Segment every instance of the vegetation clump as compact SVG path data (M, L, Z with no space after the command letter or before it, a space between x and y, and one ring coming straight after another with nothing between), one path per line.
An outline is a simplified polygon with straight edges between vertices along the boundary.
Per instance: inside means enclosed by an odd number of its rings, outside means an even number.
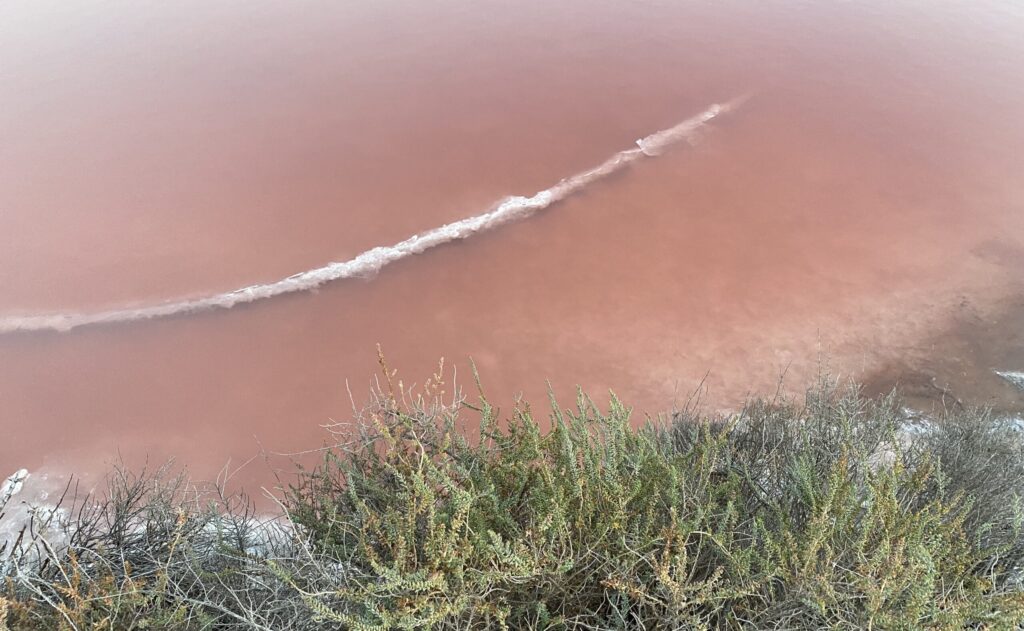
M1015 628L1024 618L1022 511L1018 499L1024 475L1024 443L1014 425L983 410L962 411L913 425L895 395L874 400L825 380L800 403L758 399L731 417L704 417L690 409L633 430L629 409L614 397L605 411L581 393L572 410L553 404L549 423L541 425L523 403L503 422L484 396L474 406L457 397L445 404L437 382L418 396L385 386L359 419L357 437L326 450L319 466L299 472L280 498L280 516L260 518L246 501L198 492L179 478L116 472L106 496L72 502L68 510L42 513L0 555L7 581L0 599L0 629L984 629ZM467 417L475 417L480 431L466 433Z

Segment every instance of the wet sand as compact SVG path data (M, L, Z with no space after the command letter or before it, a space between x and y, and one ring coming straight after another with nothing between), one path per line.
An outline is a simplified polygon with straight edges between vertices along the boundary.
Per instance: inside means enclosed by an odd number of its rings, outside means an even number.
M201 296L277 279L483 211L506 195L530 195L716 103L750 91L754 98L694 139L636 164L525 220L397 262L376 275L223 311L56 333L18 333L0 337L0 465L9 470L101 472L111 460L176 457L201 478L260 453L303 450L324 440L323 424L350 416L349 388L361 400L376 369L376 343L409 381L423 381L443 355L469 385L468 357L476 361L489 394L507 409L517 392L542 402L549 381L563 399L579 384L601 401L610 387L640 410L657 414L706 378L709 405L727 407L774 387L781 372L794 392L816 373L822 355L840 375L872 380L906 357L908 374L949 356L935 336L957 329L966 349L996 328L957 328L964 301L984 324L1020 294L1020 250L1024 241L1024 90L1017 73L1024 59L1024 17L1009 3L789 5L566 4L506 6L452 2L429 8L397 3L342 9L312 3L301 12L276 5L100 5L69 12L56 5L12 3L0 8L0 91L0 316L117 309ZM266 467L256 462L238 475L246 485L266 482Z

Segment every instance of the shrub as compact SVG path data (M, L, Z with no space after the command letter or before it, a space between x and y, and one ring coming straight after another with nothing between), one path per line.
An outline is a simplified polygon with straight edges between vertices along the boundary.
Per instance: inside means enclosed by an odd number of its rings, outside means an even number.
M282 493L280 517L259 521L248 503L200 494L179 479L118 473L106 498L73 503L79 508L59 521L64 544L52 544L39 529L27 533L8 563L7 592L0 604L10 628L213 629L662 629L928 629L1013 628L1024 619L1024 595L1016 581L1022 554L1018 489L1024 476L1021 441L1014 427L984 411L963 411L912 430L895 396L873 399L823 380L800 404L756 400L732 417L708 418L689 412L633 430L629 409L613 396L606 411L581 393L572 410L551 403L550 424L540 425L527 404L517 405L510 418L502 422L486 398L471 406L458 397L447 404L436 380L417 398L389 385L378 391L349 440L326 451L318 467L298 470L297 482ZM470 414L480 423L475 435L463 430Z

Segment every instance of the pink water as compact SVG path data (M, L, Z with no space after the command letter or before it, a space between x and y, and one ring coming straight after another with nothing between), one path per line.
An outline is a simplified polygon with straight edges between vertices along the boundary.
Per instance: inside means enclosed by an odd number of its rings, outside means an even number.
M838 373L855 376L920 345L962 301L993 305L1021 280L1021 270L986 251L1024 248L1024 11L1014 2L466 2L82 2L35 1L0 4L0 318L135 309L270 282L485 211L508 195L531 195L633 146L634 141L742 94L752 98L657 157L644 158L531 217L395 262L375 275L223 310L56 332L13 332L0 337L0 475L7 470L99 471L115 457L176 456L202 477L261 450L288 452L320 444L323 424L351 415L345 380L360 401L376 368L376 343L410 381L422 380L444 355L468 385L467 358L473 357L492 396L508 405L514 393L543 398L548 378L563 397L578 383L602 400L609 388L651 414L667 409L706 376L712 405L731 406L748 394L771 390L782 370L795 389L815 372L821 354Z

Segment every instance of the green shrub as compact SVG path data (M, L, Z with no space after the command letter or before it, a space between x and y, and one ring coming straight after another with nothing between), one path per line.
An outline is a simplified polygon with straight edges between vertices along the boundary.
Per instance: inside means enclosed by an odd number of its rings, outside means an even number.
M581 393L572 410L553 405L549 423L540 424L524 403L502 422L485 397L472 407L458 398L445 405L437 382L418 398L387 387L359 421L357 437L326 452L318 467L302 471L281 499L282 519L266 522L222 498L214 506L146 482L137 493L115 493L64 526L71 544L11 566L4 606L12 628L323 629L1014 629L1024 618L1024 595L1017 582L1022 553L1018 490L1024 475L1021 439L1015 428L983 411L963 412L911 430L895 396L872 400L824 381L809 393L803 405L757 400L729 418L703 418L688 412L635 431L628 408L613 397L605 412ZM479 432L465 432L467 416L477 417ZM119 526L115 515L132 516Z
M970 533L964 523L975 516L974 503L954 485L942 484L941 461L920 450L902 449L897 434L902 417L892 398L870 402L854 392L838 393L826 384L812 393L804 407L755 403L724 424L680 418L670 427L631 431L628 410L614 398L605 414L582 395L573 411L554 405L550 432L543 432L524 406L501 428L483 399L480 440L470 444L458 430L458 411L401 407L392 400L374 410L372 433L343 456L333 453L291 493L292 518L311 535L314 545L347 563L347 589L319 597L304 591L322 617L356 628L423 628L443 622L454 627L505 626L512 628L740 628L961 628L965 625L1017 621L1022 611L1020 594L1004 589L1006 544L977 537L988 527L974 519Z

